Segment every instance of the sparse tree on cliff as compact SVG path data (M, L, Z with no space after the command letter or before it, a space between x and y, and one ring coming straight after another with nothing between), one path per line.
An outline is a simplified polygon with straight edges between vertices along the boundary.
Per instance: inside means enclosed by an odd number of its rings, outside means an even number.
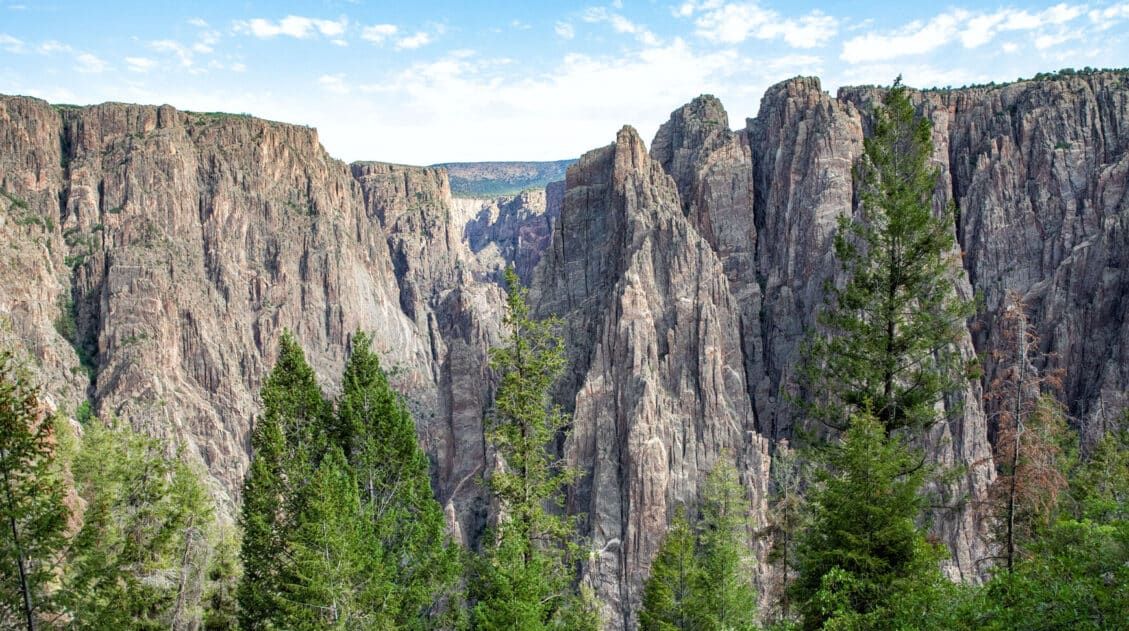
M1063 447L1067 431L1064 412L1058 402L1049 394L1061 385L1056 374L1041 373L1034 364L1034 349L1038 348L1037 337L1028 322L1025 303L1016 295L1011 295L1000 319L1000 348L996 374L988 390L988 397L994 405L997 424L995 455L998 475L989 492L996 524L995 534L1007 572L1012 573L1024 542L1034 537L1038 528L1048 526L1054 518L1059 496L1067 487Z
M819 317L828 334L811 338L807 348L804 376L812 400L804 406L812 417L835 429L844 430L852 414L869 410L888 433L904 427L925 427L936 420L935 404L947 393L959 390L965 378L965 366L955 346L966 318L971 314L971 302L958 299L954 283L955 255L952 204L935 213L932 200L940 172L929 163L932 150L930 121L917 115L900 78L886 94L882 108L877 108L873 134L865 140L865 153L858 167L862 206L858 218L840 217L834 250L846 277L844 285L827 284L827 307Z

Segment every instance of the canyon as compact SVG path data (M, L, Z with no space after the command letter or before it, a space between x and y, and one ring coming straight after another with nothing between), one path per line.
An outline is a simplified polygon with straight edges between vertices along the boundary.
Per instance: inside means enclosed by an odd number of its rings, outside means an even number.
M754 533L765 522L774 452L804 424L792 400L804 396L796 375L802 341L815 327L825 284L838 272L831 245L838 218L858 211L855 169L881 88L842 88L833 96L814 78L794 78L768 88L756 116L734 129L720 101L706 94L675 110L648 146L631 126L569 167L565 180L500 198L457 197L445 168L334 160L323 150L313 129L247 117L113 103L77 108L16 96L0 96L0 342L22 353L57 409L74 416L83 406L127 421L203 466L227 516L232 514L249 458L249 432L260 406L257 393L285 330L293 331L327 390L333 391L354 332L371 332L385 368L416 416L419 440L432 461L433 486L457 540L472 546L489 517L481 478L496 462L483 437L493 386L487 350L504 336L501 272L511 264L529 287L536 314L561 318L569 362L555 397L574 420L563 454L584 473L567 495L592 552L581 577L599 595L610 628L632 628L652 558L678 505L694 502L699 485L720 457L733 459L752 504L750 542L763 562L768 544ZM1025 300L1040 340L1038 368L1063 371L1062 398L1086 442L1108 431L1129 401L1129 75L1115 72L1068 73L1005 85L914 92L914 102L933 125L937 209L955 203L959 293L979 300L958 350L981 361L983 375L943 401L944 419L922 438L932 461L955 472L930 490L939 497L931 531L952 553L944 568L953 579L977 580L989 553L979 503L993 477L991 408L983 399L1001 343L995 324L1013 291ZM758 563L757 582L766 595L775 581L767 563Z

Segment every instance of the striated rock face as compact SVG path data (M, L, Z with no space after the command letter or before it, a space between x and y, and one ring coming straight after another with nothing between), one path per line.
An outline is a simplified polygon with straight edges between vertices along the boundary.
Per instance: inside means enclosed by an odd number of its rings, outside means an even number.
M718 256L682 213L675 183L648 154L634 129L623 128L612 146L588 153L569 171L560 223L537 275L538 307L542 312L564 315L574 371L563 395L574 411L574 424L566 449L567 457L587 473L569 496L569 509L584 513L594 555L584 572L605 605L605 619L614 627L633 627L644 577L677 505L693 503L698 486L719 458L735 458L761 516L768 470L767 443L755 432L742 363L739 312Z
M525 191L515 196L488 199L454 198L454 207L457 217L455 223L464 226L464 238L484 269L499 279L507 264L513 264L522 282L528 285L532 281L533 271L550 241L553 223L558 216L563 202L564 181L550 182L545 189Z
M752 499L751 532L763 524L772 447L804 423L788 400L802 394L795 377L801 342L815 324L825 282L838 272L830 243L839 217L857 210L853 170L879 89L844 89L834 98L813 78L796 78L769 88L756 117L734 132L720 101L705 95L674 111L648 150L630 127L569 168L566 181L504 199L453 199L444 170L365 162L346 165L325 155L313 130L239 116L215 116L120 104L60 109L30 98L0 97L0 317L0 343L20 349L62 409L74 411L84 400L176 445L207 466L220 496L232 500L247 464L247 434L259 407L257 391L284 327L294 330L327 388L333 390L353 330L372 330L382 358L417 415L420 438L433 462L435 488L458 538L472 545L487 517L480 481L487 462L482 422L493 386L486 351L503 334L499 271L511 263L531 286L538 313L562 317L571 361L556 396L575 418L563 453L585 473L567 497L593 547L583 576L600 594L610 629L633 626L644 578L675 508L694 502L700 484L719 458L733 458ZM959 478L938 492L932 531L951 551L950 575L975 579L987 554L976 504L992 477L989 417L980 390L995 371L996 317L1008 289L1023 293L1047 354L1040 367L1065 371L1064 399L1087 437L1098 436L1129 403L1129 330L1124 299L1129 293L1129 76L1100 73L914 96L934 124L935 161L942 173L934 203L958 205L958 292L985 298L959 349L984 358L986 376L944 402L946 420L923 439L932 461L962 470ZM762 562L756 578L763 589L773 577Z

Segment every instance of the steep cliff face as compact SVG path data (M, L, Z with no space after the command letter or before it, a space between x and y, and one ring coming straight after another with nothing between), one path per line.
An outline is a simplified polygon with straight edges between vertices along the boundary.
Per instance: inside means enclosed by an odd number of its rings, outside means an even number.
M823 284L839 273L831 245L838 217L855 213L857 196L852 170L862 152L863 130L873 109L868 106L859 107L849 100L834 99L822 91L816 78L788 80L769 89L756 119L749 120L746 131L752 145L756 190L755 218L760 231L756 267L762 278L765 308L762 323L764 357L751 360L757 385L754 395L762 430L776 438L787 436L803 419L795 418L796 408L782 395L804 396L795 377L802 341L809 331L816 329L816 317L823 304ZM962 472L959 479L933 489L940 497L932 520L934 533L948 546L953 556L946 569L953 577L976 578L983 569L978 561L988 555L984 539L984 525L973 507L984 498L993 473L987 427L979 382L969 382L965 390L944 401L944 422L938 423L924 439L927 455L941 467ZM935 159L942 164L949 145L943 125L935 121ZM968 299L973 293L963 269L954 280L959 294ZM939 186L935 204L940 209L952 198L949 186ZM960 353L969 358L976 354L969 334L959 342Z
M583 574L601 596L611 628L632 626L648 567L677 505L694 502L699 485L720 456L735 460L753 501L752 528L763 522L771 447L803 421L790 403L801 342L815 324L824 281L837 274L831 244L837 218L857 210L853 175L878 89L845 89L832 98L815 79L798 78L770 87L755 118L733 131L720 101L704 95L672 113L647 151L636 132L625 127L612 145L590 152L569 169L566 182L503 200L453 200L444 170L373 163L343 164L325 155L313 130L239 116L216 116L121 104L59 109L32 98L0 97L0 279L0 342L23 350L61 408L73 411L88 398L101 413L119 415L206 463L221 497L233 497L247 463L247 434L259 406L257 391L284 327L295 331L324 384L333 390L353 330L374 331L377 349L418 417L420 437L434 463L435 487L458 537L472 543L486 519L480 477L488 462L482 422L493 386L486 351L503 334L499 270L512 263L531 286L538 313L562 316L571 359L557 398L576 417L564 453L585 472L568 496L569 509L580 513L594 553ZM1129 78L1120 74L1097 74L914 96L934 124L935 161L943 173L934 201L958 205L959 292L985 298L959 349L985 358L986 376L945 402L946 418L925 440L932 460L963 469L940 493L933 531L953 551L950 574L974 578L986 552L975 506L992 476L988 424L980 389L993 373L997 313L1008 289L1023 293L1042 339L1045 367L1065 370L1064 399L1089 437L1102 432L1128 403L1129 187Z
M405 367L399 384L414 397L426 398L431 383L428 342L398 307L396 282L382 231L365 215L360 189L345 165L325 156L313 130L241 117L214 117L161 108L111 104L61 112L29 99L3 99L5 107L29 113L9 119L6 129L43 130L44 139L33 146L6 145L4 186L16 195L29 194L28 207L55 225L51 238L68 266L52 265L42 306L74 304L72 340L90 370L89 396L101 414L119 416L202 459L226 497L240 485L247 458L247 434L258 407L257 390L284 327L293 330L306 347L312 365L330 386L338 373L352 331L374 330L387 362ZM68 313L56 313L43 321L68 320ZM73 369L78 360L73 350L64 362ZM40 158L42 147L58 153Z
M694 502L697 487L720 457L734 458L762 516L768 465L767 443L756 434L742 367L739 310L717 255L683 215L675 183L647 153L635 130L625 127L611 146L588 153L569 171L559 229L537 275L538 306L542 312L564 315L574 371L563 395L572 405L575 418L566 450L569 459L586 473L570 494L569 509L584 513L594 555L585 572L604 603L606 620L615 627L631 627L641 598L641 586L676 505Z
M463 226L464 238L484 269L499 279L506 266L511 263L524 284L532 282L533 271L549 244L553 223L559 215L563 201L564 181L549 182L545 189L528 190L511 197L482 199L474 198L455 198L456 224Z

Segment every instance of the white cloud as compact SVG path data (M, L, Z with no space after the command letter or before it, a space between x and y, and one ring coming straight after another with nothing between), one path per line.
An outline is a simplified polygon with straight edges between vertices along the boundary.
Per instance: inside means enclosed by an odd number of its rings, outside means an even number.
M513 19L510 24L511 28L518 30L528 30L533 27L528 23L518 19Z
M394 36L398 31L398 27L393 24L376 24L364 27L361 35L362 39L378 44L380 44L390 37Z
M214 50L214 46L219 42L220 36L219 32L212 30L208 30L200 33L199 38L196 43L193 44L192 51L203 54L211 54Z
M247 67L243 62L237 62L230 65L229 68L231 71L240 73L246 71Z
M1072 40L1078 39L1082 37L1082 33L1078 31L1069 32L1065 31L1061 31L1053 34L1044 34L1035 38L1035 47L1040 50L1051 48Z
M508 59L460 53L415 63L376 82L353 84L353 93L339 104L343 111L354 111L353 124L323 122L318 127L326 143L348 160L364 158L421 163L426 161L485 159L546 159L566 157L608 143L624 122L635 124L647 141L675 107L704 92L719 94L736 113L753 113L769 80L766 60L744 58L735 50L698 51L677 37L666 44L638 49L619 56L568 54L555 66L524 73ZM386 153L375 152L367 138L380 138ZM793 59L779 65L791 67L814 59Z
M1122 3L1109 6L1103 9L1096 9L1089 12L1088 17L1098 30L1104 31L1114 26L1119 22L1129 17L1129 3Z
M421 31L410 36L404 37L396 41L395 47L402 50L405 49L412 50L417 49L430 43L433 41L431 34Z
M675 10L675 16L687 18L697 15L695 22L697 35L711 42L726 44L734 44L743 42L751 37L764 40L782 39L790 46L796 48L811 48L823 46L836 36L839 28L839 19L817 10L798 18L785 18L776 11L762 7L758 2L722 3L716 0L708 0L704 2L685 2Z
M569 41L575 37L575 30L572 24L565 22L557 22L554 27L554 31L558 37Z
M250 20L234 22L235 32L246 33L258 38L267 39L279 36L286 36L299 39L306 39L311 38L319 34L328 38L339 38L344 34L348 24L348 20L345 16L335 20L320 19L301 16L289 15L276 22L262 18L255 18Z
M844 43L841 58L850 63L870 62L891 59L908 55L928 53L950 42L958 36L962 23L969 17L966 11L958 9L937 16L924 24L919 21L912 22L901 29L894 35L886 35L871 33L853 38Z
M612 12L602 6L586 10L582 18L585 22L594 23L607 23L618 33L634 35L638 41L646 46L652 47L659 45L659 38L651 31L645 27L635 23L620 14Z
M318 78L318 84L328 91L340 95L348 94L350 90L349 86L345 83L345 74L338 73L331 75L323 75Z
M107 65L104 61L95 55L90 53L81 53L74 59L77 63L76 70L81 73L88 74L97 74L102 72L106 69Z
M176 57L181 67L186 68L191 68L194 64L194 59L192 50L176 41L172 40L157 40L149 43L148 47L155 52L169 54Z
M206 21L201 18L191 18L186 22L190 25L195 26L201 28L205 28L209 25Z
M1036 31L1035 39L1037 44L1040 40L1048 47L1067 40L1058 35L1050 35L1044 32L1047 28L1062 26L1075 20L1084 14L1084 6L1061 3L1038 12L1008 8L989 13L975 13L962 9L954 9L937 15L927 22L915 21L904 26L891 35L872 32L851 39L844 43L841 58L849 63L861 63L893 59L905 56L925 54L957 41L966 49L976 48L991 42L998 34L1008 32Z
M10 53L20 54L24 52L24 42L21 40L5 33L0 33L0 48Z
M39 53L45 55L51 55L57 53L66 53L73 52L72 47L55 40L48 40L41 43L37 48Z
M153 59L141 57L126 57L125 62L128 69L133 72L144 73L149 71L155 67L157 62Z

